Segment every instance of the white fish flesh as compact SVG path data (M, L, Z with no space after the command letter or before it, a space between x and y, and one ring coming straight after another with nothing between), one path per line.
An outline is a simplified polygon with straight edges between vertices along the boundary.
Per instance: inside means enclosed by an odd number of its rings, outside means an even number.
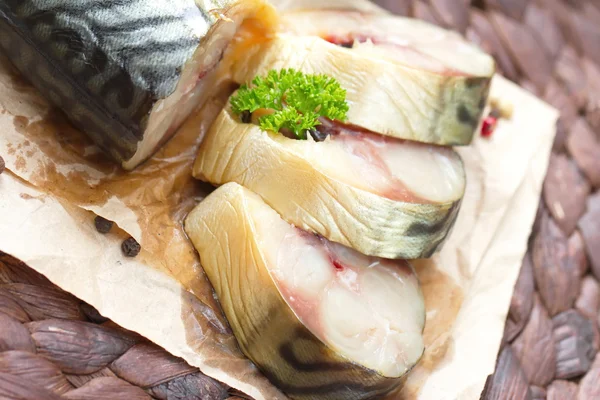
M312 12L291 12L283 16L282 24L289 32L276 35L270 40L257 40L253 35L241 34L236 40L235 62L232 66L231 74L237 83L248 83L256 76L265 75L272 69L293 68L309 74L325 74L335 78L348 93L349 111L349 123L380 134L409 140L442 145L466 145L470 143L478 126L487 101L490 83L495 70L494 60L457 34L417 20L385 15L374 15L351 11L320 10Z
M195 208L186 219L185 229L200 255L204 267L242 350L272 382L293 399L346 400L368 399L387 392L400 385L400 378L410 370L420 358L424 349L422 336L425 320L424 300L417 278L411 266L404 260L388 260L365 256L355 251L294 227L286 222L257 195L233 182L216 190Z
M429 257L442 245L454 224L465 189L465 174L461 158L450 148L423 144L386 137L332 123L320 128L331 133L325 141L290 139L280 134L264 132L254 123L244 123L227 107L219 115L201 145L193 171L195 178L219 185L235 181L258 194L288 222L303 229L317 233L330 240L353 248L364 254L393 259L412 259Z
M276 10L264 0L128 0L124 1L102 0L0 0L0 46L25 77L31 81L46 97L65 112L72 122L83 130L104 150L127 169L132 169L148 158L171 136L190 113L203 102L214 80L213 72L242 21L252 18L258 22L253 25L269 32L278 27Z

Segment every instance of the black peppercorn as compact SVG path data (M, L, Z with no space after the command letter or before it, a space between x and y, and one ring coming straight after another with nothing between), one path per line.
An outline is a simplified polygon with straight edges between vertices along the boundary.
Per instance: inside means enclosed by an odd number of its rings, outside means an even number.
M139 254L141 250L141 246L140 245L134 238L131 237L127 239L122 243L122 250L126 257L135 257Z
M113 222L106 219L98 215L95 219L95 226L98 232L104 234L108 233L112 228L113 224Z
M4 172L5 168L5 163L4 159L0 156L0 174L2 174Z
M314 129L310 129L309 132L313 139L317 142L321 142L325 140L328 136L328 133L319 131L320 130L316 129L312 128Z
M87 318L92 322L97 324L101 324L106 322L110 320L109 319L101 315L96 308L86 303L82 303L80 306L81 311L82 311Z
M252 114L250 111L246 110L244 110L240 115L240 116L242 123L250 123L252 119Z
M344 43L340 43L339 46L346 48L353 48L353 43L351 42L342 42Z

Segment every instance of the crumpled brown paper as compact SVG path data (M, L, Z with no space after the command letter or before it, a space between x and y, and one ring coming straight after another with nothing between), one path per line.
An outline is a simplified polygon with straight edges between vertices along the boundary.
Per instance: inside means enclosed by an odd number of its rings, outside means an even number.
M211 189L191 179L191 168L200 138L224 99L216 99L192 118L153 159L132 173L125 173L103 158L85 136L76 131L19 76L5 58L0 57L0 153L5 159L8 171L0 176L0 250L17 257L67 291L96 307L102 314L126 328L138 332L209 375L258 399L285 399L238 350L195 254L181 227L185 214ZM431 259L415 262L425 295L427 314L425 357L411 373L401 392L391 395L389 399L478 399L488 374L493 371L513 287L531 229L555 131L556 111L506 80L495 77L490 97L514 105L513 118L501 121L492 139L477 138L471 147L458 149L466 164L468 187L457 224L443 251ZM144 250L136 259L123 257L119 244L129 235L137 238ZM97 233L92 219L99 214L119 225L108 236Z

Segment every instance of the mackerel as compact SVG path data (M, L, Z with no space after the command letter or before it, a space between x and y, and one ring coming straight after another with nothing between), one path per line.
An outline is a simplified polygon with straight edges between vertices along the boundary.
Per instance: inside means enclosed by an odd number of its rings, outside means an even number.
M0 0L0 45L23 75L50 101L64 111L72 122L90 136L97 145L127 169L133 169L148 158L171 137L191 112L202 104L214 83L215 71L224 51L243 21L250 19L258 21L257 25L266 32L276 27L276 12L269 3L260 0L82 0Z

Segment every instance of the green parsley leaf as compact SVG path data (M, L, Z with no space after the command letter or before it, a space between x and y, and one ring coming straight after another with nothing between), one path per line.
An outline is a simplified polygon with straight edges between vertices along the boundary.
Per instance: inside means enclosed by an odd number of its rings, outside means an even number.
M291 69L284 69L279 71L271 70L266 77L257 77L248 85L243 85L230 100L233 112L239 115L245 111L254 112L260 109L267 109L275 112L259 118L259 124L262 129L278 132L282 129L287 129L293 132L298 139L306 139L308 130L320 125L319 118L324 117L332 120L347 121L347 115L349 108L346 98L346 92L334 78L326 75L310 75Z

